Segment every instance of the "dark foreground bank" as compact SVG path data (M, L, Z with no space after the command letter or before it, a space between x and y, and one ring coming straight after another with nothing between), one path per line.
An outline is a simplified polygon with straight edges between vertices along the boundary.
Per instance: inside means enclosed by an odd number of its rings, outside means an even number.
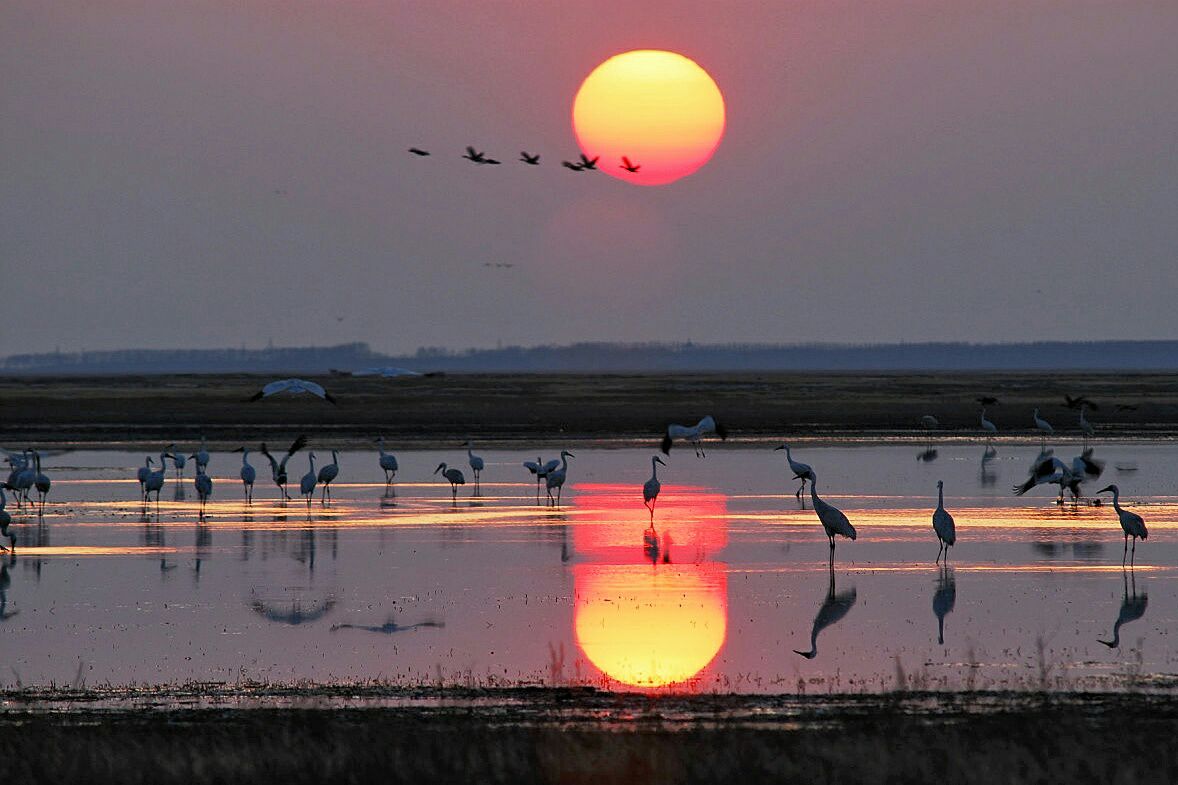
M392 448L447 446L473 435L484 447L604 439L654 442L669 422L692 423L711 413L736 437L752 439L870 437L981 437L979 397L997 397L986 413L1002 436L1034 436L1031 410L1037 407L1061 437L1080 437L1079 411L1065 406L1065 395L1087 397L1097 405L1086 412L1098 438L1168 438L1178 436L1178 373L774 373L678 374L470 374L393 378L339 376L314 379L334 394L337 406L306 394L248 401L272 377L253 375L62 377L0 377L0 446L116 447L139 443L191 442L205 435L214 449L235 448L245 441L283 442L300 433L341 446L367 444L382 433ZM940 424L929 433L920 420L925 414L936 417Z
M1140 695L1072 695L980 694L789 698L639 696L556 690L380 694L308 689L236 701L186 703L160 696L130 709L123 701L42 701L9 693L0 706L0 771L5 782L120 783L527 782L584 783L784 782L849 783L1165 783L1178 781L1178 698Z

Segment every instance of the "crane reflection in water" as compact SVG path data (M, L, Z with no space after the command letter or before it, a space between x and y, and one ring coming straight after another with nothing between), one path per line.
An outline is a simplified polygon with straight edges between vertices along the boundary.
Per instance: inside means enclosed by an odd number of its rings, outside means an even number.
M727 543L727 498L722 494L696 487L664 486L660 498L660 539L651 543L649 512L643 504L641 488L628 485L578 485L577 506L581 513L573 524L574 545L580 561L573 566L575 606L573 623L576 646L605 679L640 688L698 685L705 670L721 651L727 634L727 565L714 557Z

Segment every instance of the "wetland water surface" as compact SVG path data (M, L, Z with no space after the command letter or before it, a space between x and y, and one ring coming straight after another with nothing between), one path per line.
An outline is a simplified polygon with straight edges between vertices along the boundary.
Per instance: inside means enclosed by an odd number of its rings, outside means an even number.
M821 497L843 509L860 533L857 542L839 541L831 574L826 540L808 499L797 501L781 451L717 447L703 460L676 448L663 469L653 533L641 498L652 450L575 447L561 506L546 507L521 462L533 453L488 450L478 497L462 450L401 452L397 482L387 491L374 453L342 452L332 503L279 502L264 457L250 456L259 474L252 507L245 506L238 474L241 454L215 453L210 465L215 495L200 523L190 461L182 485L170 475L157 511L138 502L139 453L77 452L45 458L54 485L43 518L18 512L9 499L17 545L0 572L0 645L3 685L162 685L198 681L260 681L281 684L379 682L403 685L576 685L685 692L812 693L926 689L1170 689L1178 678L1172 633L1178 581L1176 445L1129 443L1097 445L1105 476L1086 484L1087 493L1117 481L1124 504L1144 516L1151 536L1138 546L1135 570L1122 571L1122 533L1111 506L1056 506L1054 485L1012 497L1039 451L1038 445L1004 444L985 462L981 445L944 446L933 457L908 446L800 446L794 457L815 466ZM938 548L930 522L940 478L959 533L947 570L932 564ZM452 502L449 485L429 473L443 460L466 471L468 482ZM305 453L291 459L292 494L308 467ZM1068 462L1079 447L1061 445L1056 453Z

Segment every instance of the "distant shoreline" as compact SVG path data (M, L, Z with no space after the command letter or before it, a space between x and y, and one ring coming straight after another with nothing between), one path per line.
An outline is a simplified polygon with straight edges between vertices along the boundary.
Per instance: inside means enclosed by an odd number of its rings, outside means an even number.
M300 433L346 445L368 445L378 435L403 448L447 445L472 437L488 447L601 441L621 445L654 441L669 422L690 423L709 413L725 424L736 441L777 439L982 440L977 397L991 395L1002 402L987 409L987 417L998 425L1000 439L1039 440L1031 425L1034 407L1056 428L1055 442L1081 440L1077 411L1064 407L1064 395L1085 395L1101 407L1087 413L1099 439L1178 439L1178 373L804 373L766 372L718 374L450 374L432 377L316 377L338 400L337 406L307 395L247 403L246 399L273 377L252 375L202 376L0 377L0 445L11 448L25 445L102 448L206 439L217 449L263 440L280 443ZM926 432L919 418L933 414L940 426Z

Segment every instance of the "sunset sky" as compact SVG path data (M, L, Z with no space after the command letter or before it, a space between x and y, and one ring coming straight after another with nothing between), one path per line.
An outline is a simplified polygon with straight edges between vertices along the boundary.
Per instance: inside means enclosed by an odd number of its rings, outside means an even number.
M0 8L0 266L5 314L0 353L86 348L298 345L363 340L384 351L596 340L762 342L1178 338L1173 300L1178 284L1178 2L1038 2L644 2L197 2L8 0ZM566 171L558 163L579 153L571 123L572 99L589 71L614 54L643 47L679 51L707 69L725 96L727 129L713 159L698 172L669 186L640 188L598 173ZM502 166L476 166L458 157L468 143L504 161ZM540 168L516 162L520 149L543 154ZM432 150L430 158L410 156L409 145Z

